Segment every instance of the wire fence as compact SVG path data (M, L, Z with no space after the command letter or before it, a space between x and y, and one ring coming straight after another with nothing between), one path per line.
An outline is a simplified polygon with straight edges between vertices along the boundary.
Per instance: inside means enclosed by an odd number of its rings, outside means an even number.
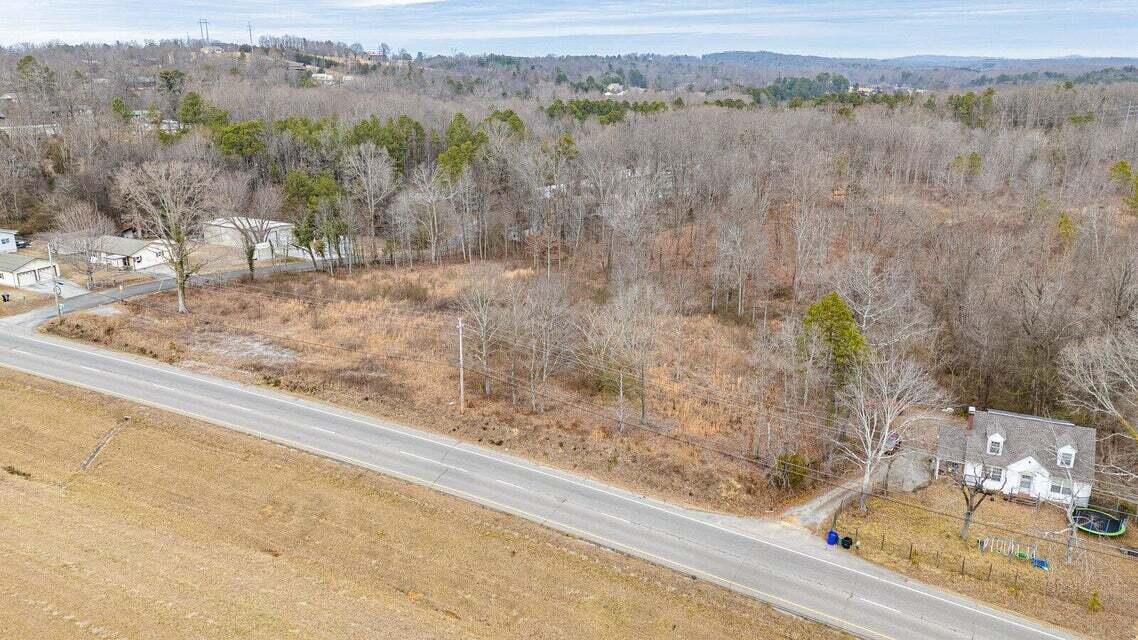
M855 494L845 499L833 525L840 546L848 546L850 552L871 561L897 567L925 578L935 575L941 579L936 582L950 582L955 590L967 593L971 590L1001 590L1013 597L1032 594L1069 603L1081 608L1110 607L1129 607L1128 603L1111 601L1110 590L1100 581L1111 565L1111 559L1103 554L1090 552L1082 536L1069 537L1065 532L1050 539L1037 536L1019 536L1002 531L989 531L981 524L974 525L966 542L946 532L915 538L887 524L857 517L860 494ZM872 488L875 493L883 490L879 483Z

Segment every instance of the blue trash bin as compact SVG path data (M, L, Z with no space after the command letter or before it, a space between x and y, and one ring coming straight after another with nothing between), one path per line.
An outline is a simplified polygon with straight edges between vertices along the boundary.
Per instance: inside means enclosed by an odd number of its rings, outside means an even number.
M838 544L839 538L839 533L835 530L831 529L828 533L826 539L828 545L832 546Z

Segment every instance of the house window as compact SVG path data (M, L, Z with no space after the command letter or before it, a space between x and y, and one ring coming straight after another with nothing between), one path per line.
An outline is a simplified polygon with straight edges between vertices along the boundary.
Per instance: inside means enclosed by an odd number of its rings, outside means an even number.
M988 445L988 455L1001 455L1003 442L1001 440L993 438L989 440Z
M10 238L4 237L5 238L0 238L0 244L9 244L10 240Z
M1075 454L1073 451L1059 451L1057 462L1058 466L1066 468L1072 468L1074 460Z
M1066 480L1052 480L1050 489L1052 494L1064 496L1072 496L1072 490L1071 483Z
M1003 482L1004 478L1004 469L1000 467L985 466L984 470L986 480L997 482Z
M1019 488L1022 491L1031 491L1033 486L1033 481L1034 479L1032 475L1020 475Z

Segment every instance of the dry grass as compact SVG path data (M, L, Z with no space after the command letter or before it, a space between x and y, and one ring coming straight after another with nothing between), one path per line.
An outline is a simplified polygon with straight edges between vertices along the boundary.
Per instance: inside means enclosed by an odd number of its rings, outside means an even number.
M10 302L0 302L0 317L15 315L40 307L52 304L52 297L48 295L23 289L0 286L0 293L10 295Z
M752 514L774 511L794 496L769 489L759 467L631 427L619 435L614 421L590 412L614 415L615 397L601 395L574 396L588 411L553 402L545 413L530 412L522 388L514 404L507 384L496 384L489 399L479 393L481 380L474 366L468 371L466 415L457 412L456 339L451 311L469 274L465 265L405 271L375 269L333 279L323 274L281 274L225 289L192 290L188 299L193 315L186 319L155 308L171 309L171 294L150 297L124 317L73 316L49 328L57 333L223 375L311 395L385 417L402 420L476 442L506 448L532 458L693 505ZM663 386L649 399L650 421L669 434L741 456L747 452L753 421L732 407L696 400L678 391L706 388L744 399L749 332L705 316L683 317L683 382L670 382L673 361L663 357L649 374ZM553 394L580 394L579 373L565 373L549 388ZM670 354L674 332L661 331L659 354ZM595 294L587 286L572 287L579 303ZM502 282L527 277L525 269L501 274ZM628 408L634 425L638 406Z
M0 407L0 436L0 522L0 625L6 637L41 638L282 638L388 638L406 640L433 638L837 638L830 630L779 614L750 599L441 494L170 414L28 376L0 371ZM117 426L118 430L86 472L78 469L97 441Z
M970 528L968 544L959 539L961 520L874 498L867 516L860 516L855 507L848 509L839 520L838 531L859 537L861 556L918 578L1035 618L1100 638L1118 639L1138 636L1134 605L1138 600L1138 561L1096 546L1102 539L1083 535L1072 564L1065 563L1064 513L1055 506L1045 504L1034 508L997 499L986 501L976 513L977 522ZM978 551L976 540L990 536L1038 544L1038 555L1048 560L1052 569L1047 572L1031 567L1030 562ZM963 502L958 489L950 482L942 481L901 499L952 515L961 513ZM1132 529L1121 540L1115 539L1109 544L1138 546L1138 534ZM1089 600L1096 591L1104 609L1096 613L1088 611ZM1045 539L1039 540L981 524L985 522ZM913 547L913 560L909 559L910 543Z

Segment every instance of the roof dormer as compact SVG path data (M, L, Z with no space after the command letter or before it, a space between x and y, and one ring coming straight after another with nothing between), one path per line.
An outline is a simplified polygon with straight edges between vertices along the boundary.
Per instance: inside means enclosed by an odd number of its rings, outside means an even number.
M1073 446L1067 445L1058 449L1056 462L1057 466L1064 468L1072 468L1074 465L1075 458L1077 451Z
M994 433L988 437L987 446L987 454L990 455L998 456L1003 454L1005 440L1004 436L998 433Z

